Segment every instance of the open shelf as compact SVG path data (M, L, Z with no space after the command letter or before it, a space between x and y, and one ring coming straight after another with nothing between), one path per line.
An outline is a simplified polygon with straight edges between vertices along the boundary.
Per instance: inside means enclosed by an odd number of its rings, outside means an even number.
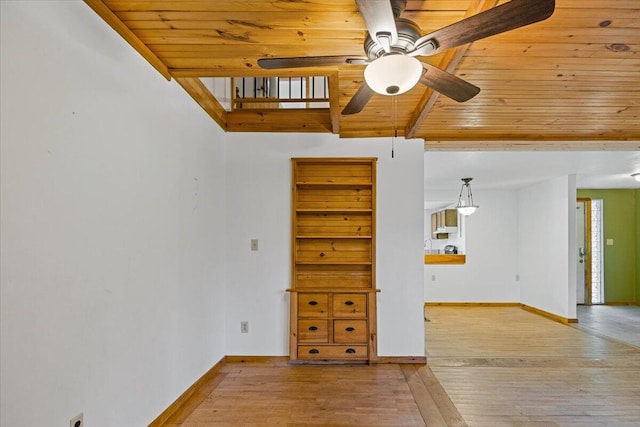
M295 186L302 187L310 187L319 188L323 187L332 188L340 186L343 187L370 187L373 185L371 182L353 181L332 182L328 181L297 181Z
M297 208L295 212L306 213L364 213L368 213L372 212L372 208Z
M332 260L327 262L307 261L298 261L294 264L299 265L324 265L322 266L329 265L372 265L371 261L362 262L346 261L342 262Z
M299 239L370 239L373 237L370 235L315 235L298 235L294 238Z

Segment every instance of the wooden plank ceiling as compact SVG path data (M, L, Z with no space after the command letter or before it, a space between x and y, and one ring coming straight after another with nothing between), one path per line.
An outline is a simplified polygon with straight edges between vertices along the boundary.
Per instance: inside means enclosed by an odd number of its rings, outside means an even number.
M397 118L392 117L392 97L375 95L361 113L343 117L340 112L363 81L363 66L353 65L307 69L268 71L257 67L257 59L265 57L340 55L364 56L362 44L366 33L365 25L353 0L171 0L84 0L168 79L175 78L225 131L294 132L332 132L344 137L370 137L391 136L396 122L399 135L424 139L426 147L436 149L495 149L525 147L640 149L640 0L557 0L555 14L548 20L492 37L422 60L448 70L481 88L480 94L465 103L457 103L420 85L397 97ZM331 109L270 111L250 110L226 111L200 81L202 77L270 76L329 75ZM495 0L409 0L402 17L413 20L426 34L496 4Z

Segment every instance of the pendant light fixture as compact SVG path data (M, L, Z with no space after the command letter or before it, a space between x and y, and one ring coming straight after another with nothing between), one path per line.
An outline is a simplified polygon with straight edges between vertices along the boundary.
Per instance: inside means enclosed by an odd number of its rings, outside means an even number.
M460 214L467 216L475 212L479 206L474 204L473 199L470 183L473 178L462 178L463 184L460 193L458 202L456 208ZM466 188L466 196L464 194Z

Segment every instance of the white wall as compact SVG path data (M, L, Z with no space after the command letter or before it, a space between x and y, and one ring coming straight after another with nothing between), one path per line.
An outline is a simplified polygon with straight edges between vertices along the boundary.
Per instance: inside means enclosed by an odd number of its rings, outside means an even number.
M575 174L557 178L524 188L518 191L518 270L520 275L521 299L522 303L568 318L576 318L575 292L576 226L575 204L576 196Z
M466 252L466 265L444 265L428 264L424 266L424 293L426 302L518 302L520 299L518 283L515 278L517 271L517 192L510 190L483 190L474 188L474 201L481 206L475 213L465 218L462 228ZM457 199L458 192L439 190L425 192L425 200L442 200Z
M291 258L290 247L291 229L291 157L378 157L377 265L378 309L379 356L424 356L424 336L422 314L422 265L423 147L421 141L403 141L396 144L395 160L390 157L390 139L341 140L332 135L292 134L229 134L227 176L228 193L227 266L229 273L228 283L227 344L228 354L253 355L288 355L288 294L284 291L291 286L290 274ZM240 323L243 319L250 322L250 334L240 334ZM250 241L253 237L259 239L259 252L250 252Z
M1 357L1 426L65 426L71 417L83 411L88 426L139 426L148 424L181 393L224 355L225 193L224 135L176 83L168 83L82 2L1 2Z

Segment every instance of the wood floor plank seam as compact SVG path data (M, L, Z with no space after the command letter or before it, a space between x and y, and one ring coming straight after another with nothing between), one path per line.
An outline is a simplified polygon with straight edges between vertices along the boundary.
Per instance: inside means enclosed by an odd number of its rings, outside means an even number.
M414 398L415 402L418 407L426 426L431 427L448 427L446 423L438 411L434 401L423 383L419 379L415 366L411 365L403 365L401 368L403 374Z
M444 389L436 377L428 366L423 366L418 368L418 373L434 401L445 421L449 427L467 427L466 423Z

